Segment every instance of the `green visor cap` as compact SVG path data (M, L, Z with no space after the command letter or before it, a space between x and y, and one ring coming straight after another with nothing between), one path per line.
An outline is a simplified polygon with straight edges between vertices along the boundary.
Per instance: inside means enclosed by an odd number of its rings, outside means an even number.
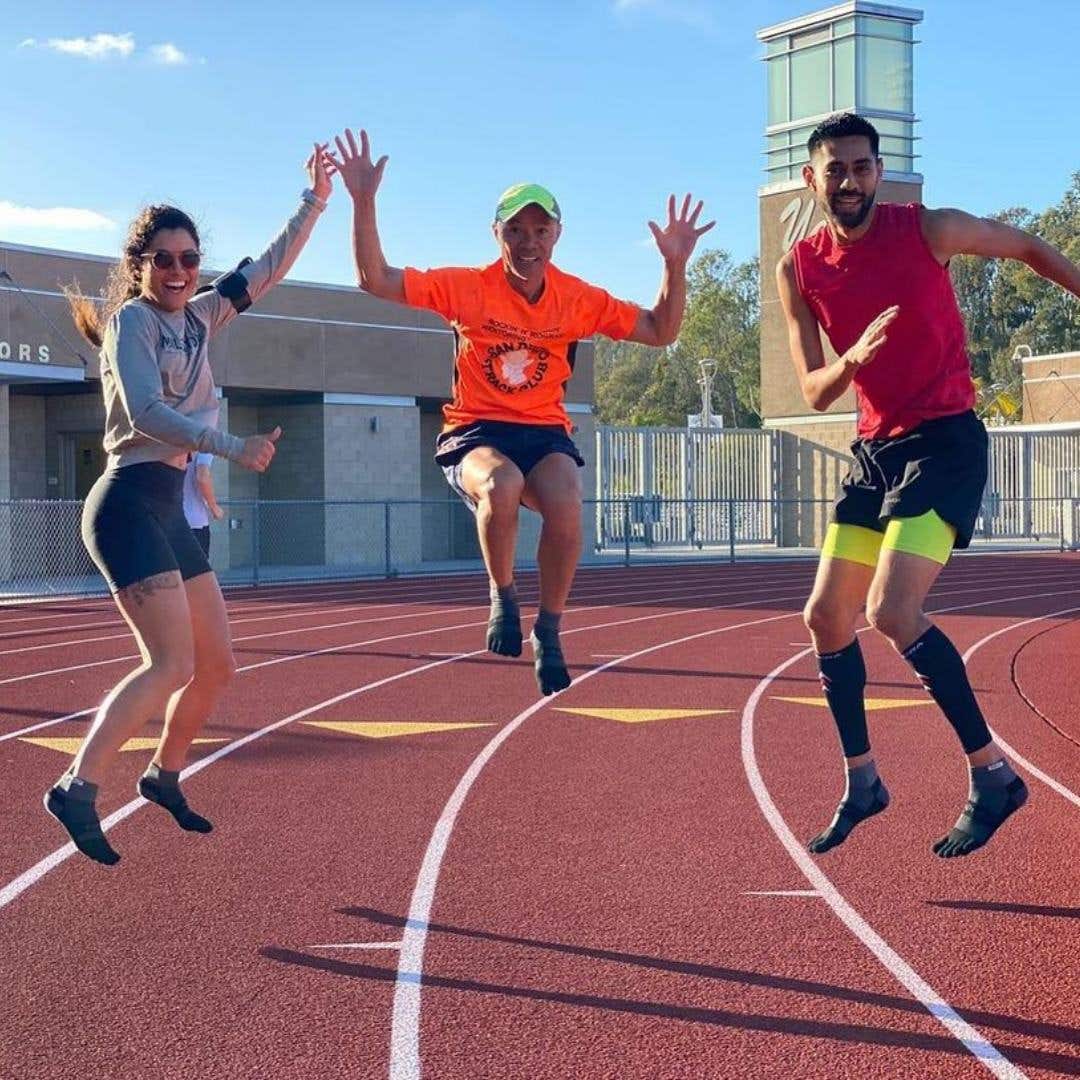
M537 205L556 221L561 221L561 212L556 199L546 188L536 184L518 184L509 188L502 194L496 207L495 216L497 221L506 222L531 203Z

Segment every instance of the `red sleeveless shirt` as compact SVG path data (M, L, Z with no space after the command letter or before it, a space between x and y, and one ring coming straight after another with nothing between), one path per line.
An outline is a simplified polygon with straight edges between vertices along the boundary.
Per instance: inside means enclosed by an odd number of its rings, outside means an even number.
M854 243L840 245L826 226L794 245L794 263L799 290L839 356L856 343L870 322L887 307L899 305L899 313L887 330L887 341L854 378L858 407L858 434L862 439L900 436L926 420L965 412L975 404L975 392L965 342L965 329L948 272L934 257L922 234L919 204L878 204L870 230Z

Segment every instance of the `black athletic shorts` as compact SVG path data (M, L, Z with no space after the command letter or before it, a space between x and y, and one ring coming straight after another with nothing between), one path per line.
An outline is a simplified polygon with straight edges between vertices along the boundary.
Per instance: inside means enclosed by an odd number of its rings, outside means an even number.
M981 506L988 473L988 438L985 428L972 410L961 414L926 421L902 435L889 438L857 440L850 447L855 458L834 508L833 521L884 531L889 517L914 518L933 510L957 531L955 549L969 547Z
M462 487L460 479L460 463L469 452L480 447L494 448L512 461L525 477L547 454L560 453L569 456L581 468L585 462L578 449L561 425L531 425L488 420L482 420L441 433L436 440L435 462L440 465L451 487L472 507L473 502Z
M205 555L209 558L211 541L210 536L210 525L199 527L193 527L192 531Z
M210 571L209 562L184 515L182 499L185 471L160 462L145 462L106 471L93 486L85 501L82 516L82 538L88 551L114 593L146 578L172 570L179 570L182 578L188 580Z

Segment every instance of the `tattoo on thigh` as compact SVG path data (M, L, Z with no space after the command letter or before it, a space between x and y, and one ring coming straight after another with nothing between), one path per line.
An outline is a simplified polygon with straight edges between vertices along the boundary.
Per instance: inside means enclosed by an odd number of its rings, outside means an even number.
M181 581L176 571L168 571L163 573L151 576L122 589L120 593L141 607L147 599L159 592L179 588Z

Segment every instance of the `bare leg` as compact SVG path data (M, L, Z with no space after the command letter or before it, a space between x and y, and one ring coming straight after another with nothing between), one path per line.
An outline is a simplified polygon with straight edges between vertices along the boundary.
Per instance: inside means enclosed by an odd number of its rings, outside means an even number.
M541 515L543 521L538 550L540 577L540 610L531 638L534 651L536 677L542 694L548 695L567 688L571 681L562 652L558 634L561 615L565 609L582 546L581 509L582 494L578 466L569 456L553 452L544 457L528 474L522 501Z
M541 515L543 522L538 549L538 561L540 576L540 608L557 615L564 612L582 549L582 492L579 467L568 455L554 452L543 458L528 474L522 499L525 505Z
M513 462L493 448L481 447L469 452L461 462L461 485L476 505L476 516L479 539L490 580L497 586L506 586L512 582L518 525L518 514L524 483L523 475Z
M235 670L226 608L216 576L212 573L206 573L185 582L194 641L194 672L192 680L170 698L166 712L165 729L153 763L166 770L177 771L183 768L190 744L202 728Z
M110 866L120 860L103 835L94 804L98 778L126 740L139 731L151 717L162 713L170 696L191 679L193 667L193 646L187 601L178 570L153 576L123 589L116 596L117 605L134 634L143 658L142 665L123 679L107 696L68 772L45 794L46 809L60 821L79 849L90 858Z
M462 461L460 484L475 504L478 534L488 574L491 603L486 640L487 648L498 655L519 656L522 650L520 615L513 578L519 513L524 478L515 464L494 448L480 447L470 452Z
M125 742L139 731L151 717L162 714L171 695L186 684L192 675L194 650L187 599L178 570L151 577L121 590L116 596L117 605L134 633L143 657L142 664L117 684L104 700L70 770L77 777L93 783Z
M185 582L195 643L195 665L193 679L171 697L166 712L165 729L153 760L138 784L138 792L150 801L162 805L185 831L208 833L214 828L209 820L190 809L179 786L180 773L192 741L201 729L235 669L224 602L215 574L207 573Z

